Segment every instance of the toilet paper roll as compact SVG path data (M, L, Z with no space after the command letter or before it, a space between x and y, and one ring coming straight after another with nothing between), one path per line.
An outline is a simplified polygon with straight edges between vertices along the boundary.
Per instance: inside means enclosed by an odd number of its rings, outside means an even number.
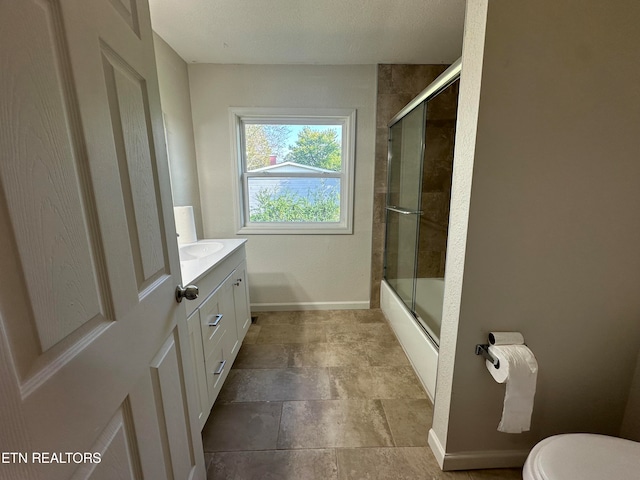
M509 433L519 433L529 430L533 408L537 377L538 365L534 355L526 345L505 345L493 346L489 346L489 352L500 361L500 368L496 369L491 362L486 361L486 366L493 378L499 383L506 383L506 388L501 421L498 426L498 431Z
M519 332L489 332L489 343L492 345L521 345L525 344L523 335Z
M178 244L192 243L197 242L197 236L195 226L194 215L192 206L178 206L174 208L174 215L176 226L176 231L178 235Z

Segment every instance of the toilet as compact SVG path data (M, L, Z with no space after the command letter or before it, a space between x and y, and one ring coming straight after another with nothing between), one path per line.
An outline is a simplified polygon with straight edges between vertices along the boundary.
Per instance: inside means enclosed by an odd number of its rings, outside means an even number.
M563 434L547 438L538 443L530 452L523 469L523 480L640 480L640 443L615 437L592 434Z

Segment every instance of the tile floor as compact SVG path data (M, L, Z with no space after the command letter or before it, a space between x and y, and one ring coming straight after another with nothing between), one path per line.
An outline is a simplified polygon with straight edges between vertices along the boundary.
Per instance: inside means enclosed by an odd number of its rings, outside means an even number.
M342 480L373 479L396 480L440 479L481 480L520 480L520 469L508 469L455 472L441 472L427 444L427 435L431 424L432 406L393 333L380 310L346 310L339 311L261 312L249 331L203 431L203 440L209 480Z

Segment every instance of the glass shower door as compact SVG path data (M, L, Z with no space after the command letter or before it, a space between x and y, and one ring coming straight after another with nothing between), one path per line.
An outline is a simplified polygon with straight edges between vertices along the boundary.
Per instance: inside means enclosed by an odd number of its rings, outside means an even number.
M425 106L424 101L390 128L389 141L388 187L386 214L385 279L411 311L415 311L415 281L417 262L417 247L419 227L422 177L422 169L424 150Z
M434 342L439 344L443 307L445 269L452 181L458 93L459 80L455 80L445 88L427 99L426 110L425 142L421 196L421 214L418 237L416 284L414 299L416 316Z
M453 167L458 91L461 63L459 59L392 118L389 124L389 150L386 217L386 236L384 266L384 279L410 311L418 324L434 346L438 348L443 312L446 254Z

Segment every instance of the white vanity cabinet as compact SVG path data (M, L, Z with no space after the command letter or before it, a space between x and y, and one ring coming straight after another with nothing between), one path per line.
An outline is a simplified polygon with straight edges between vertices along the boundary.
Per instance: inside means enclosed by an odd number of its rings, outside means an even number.
M198 417L202 428L218 395L236 357L244 337L251 323L245 257L244 240L238 247L207 270L198 278L191 282L197 285L200 291L198 299L187 303L188 327L192 351L192 368L196 377L198 404Z

